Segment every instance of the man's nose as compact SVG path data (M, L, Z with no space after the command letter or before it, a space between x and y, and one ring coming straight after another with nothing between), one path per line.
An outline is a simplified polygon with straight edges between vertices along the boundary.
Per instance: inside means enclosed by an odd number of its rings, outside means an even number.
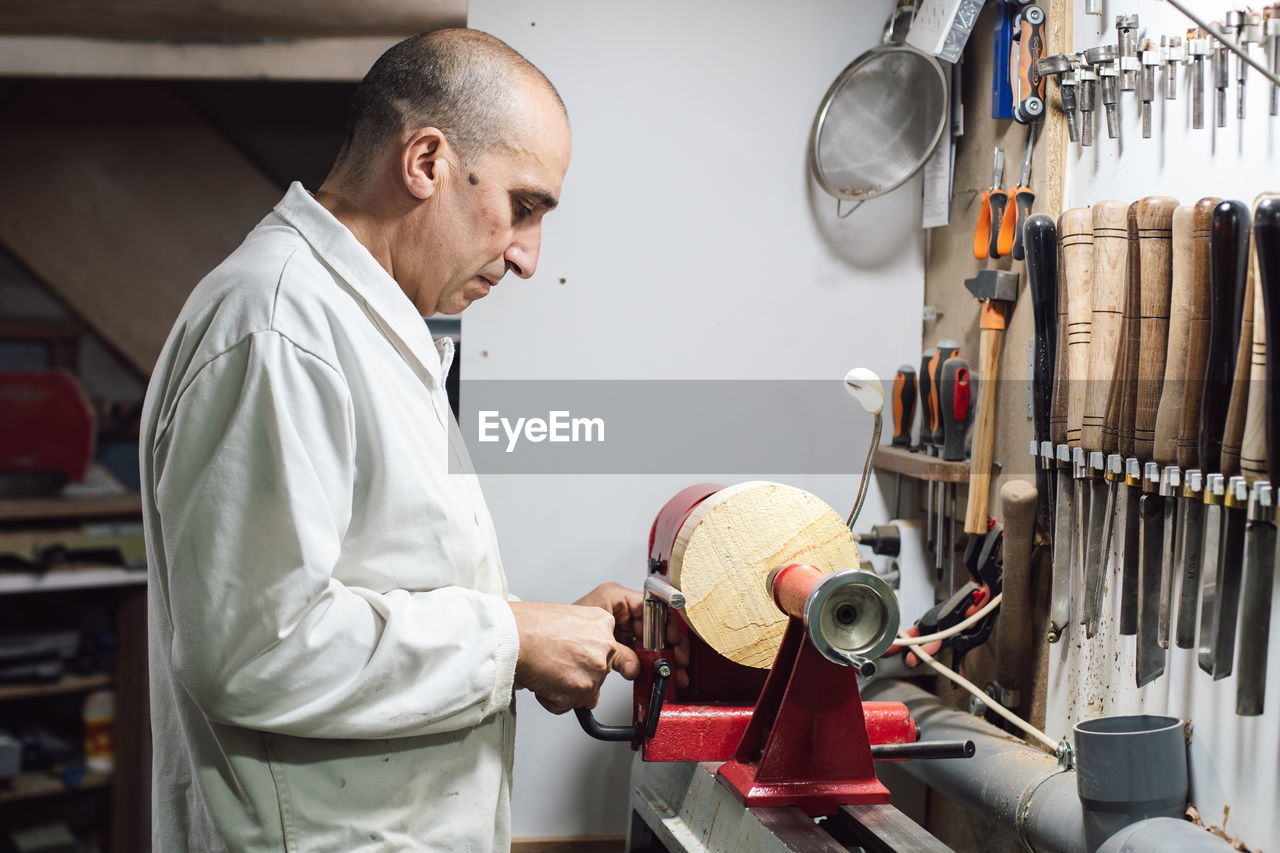
M540 228L529 233L517 235L504 254L504 259L509 270L522 279L531 278L535 273L540 251Z

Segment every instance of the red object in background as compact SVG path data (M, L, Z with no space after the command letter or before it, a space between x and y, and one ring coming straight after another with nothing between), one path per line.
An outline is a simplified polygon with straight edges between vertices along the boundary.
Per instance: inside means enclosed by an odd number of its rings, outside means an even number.
M58 480L83 481L94 453L95 419L89 400L72 374L63 370L37 371L0 371L0 474L43 475L53 473Z

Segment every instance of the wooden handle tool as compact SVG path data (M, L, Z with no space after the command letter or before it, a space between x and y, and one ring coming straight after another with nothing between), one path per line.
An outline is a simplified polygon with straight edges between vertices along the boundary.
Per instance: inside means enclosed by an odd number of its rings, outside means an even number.
M1210 300L1209 347L1201 399L1200 462L1206 471L1219 473L1227 412L1225 401L1229 400L1240 331L1240 320L1243 308L1249 237L1249 210L1240 201L1223 201L1213 209L1210 243Z
M1062 242L1059 237L1057 259L1056 286L1055 349L1053 356L1053 386L1051 397L1049 422L1050 442L1055 446L1067 444L1070 368L1070 362L1068 337L1069 333L1070 303L1074 297L1070 292L1064 272L1064 264L1062 254Z
M1258 239L1254 238L1250 250L1248 287L1252 291L1253 305L1252 339L1250 343L1249 386L1246 417L1240 456L1240 472L1249 484L1268 479L1266 438L1267 432L1267 334L1266 301L1260 268ZM1264 205L1280 203L1280 194L1264 194L1255 199L1255 235L1257 231L1257 211L1266 209ZM1264 235L1268 226L1264 224L1262 228Z
M1254 229L1258 260L1258 277L1263 299L1266 341L1274 342L1268 345L1266 375L1267 402L1266 409L1266 455L1270 481L1274 488L1280 481L1280 374L1280 286L1280 199L1268 198L1258 205Z
M1134 433L1134 455L1145 462L1153 459L1157 414L1163 390L1170 322L1172 230L1173 215L1178 205L1177 199L1165 196L1143 198L1138 204L1137 217L1139 252L1140 301L1137 394Z
M1119 349L1110 387L1103 431L1103 451L1108 454L1117 453L1125 459L1134 457L1134 428L1136 411L1139 334L1139 319L1141 304L1137 217L1138 201L1129 206L1127 221L1129 246L1127 256L1124 308L1121 320Z
M1174 211L1171 224L1171 273L1168 344L1166 349L1165 370L1157 413L1152 457L1162 466L1177 465L1177 438L1186 397L1186 376L1191 293L1192 253L1191 231L1194 206L1182 205Z
M1102 450L1103 426L1111 382L1118 356L1124 304L1128 253L1128 205L1120 201L1102 201L1092 207L1093 244L1091 286L1091 328L1085 405L1082 417L1082 445L1089 450Z
M1059 230L1061 243L1062 283L1068 294L1068 363L1067 374L1072 378L1067 397L1067 443L1073 447L1081 447L1082 425L1088 381L1092 322L1092 303L1091 290L1093 255L1092 212L1087 208L1074 208L1063 213L1059 220Z
M1031 580L1032 547L1038 492L1028 481L1010 480L1003 485L1000 492L1001 510L1004 520L1002 599L997 634L997 678L1002 687L1017 691L1029 683L1032 657Z
M1191 283L1185 376L1185 401L1177 441L1177 464L1184 469L1202 469L1199 446L1201 422L1200 417L1209 340L1210 246L1210 239L1213 210L1221 200L1215 197L1199 199L1194 208L1191 243Z
M1254 281L1250 272L1251 266L1246 260L1245 282L1236 353L1233 361L1231 389L1222 442L1220 471L1227 477L1240 475L1240 457L1248 405L1254 320Z

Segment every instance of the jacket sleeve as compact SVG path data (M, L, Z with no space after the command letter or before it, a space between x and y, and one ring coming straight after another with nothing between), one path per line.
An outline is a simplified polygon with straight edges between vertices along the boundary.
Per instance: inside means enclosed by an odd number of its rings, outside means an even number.
M504 598L458 587L382 593L341 583L332 576L350 516L355 486L353 410L348 388L338 370L273 331L254 333L203 367L184 390L153 446L156 493L166 569L158 578L173 632L172 665L179 682L213 721L296 736L338 738L388 738L462 730L510 704L518 645L514 616Z

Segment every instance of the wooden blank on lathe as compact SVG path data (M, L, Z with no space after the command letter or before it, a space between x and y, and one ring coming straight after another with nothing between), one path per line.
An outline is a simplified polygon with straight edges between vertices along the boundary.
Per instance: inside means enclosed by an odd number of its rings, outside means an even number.
M678 533L669 564L669 580L683 592L686 600L685 619L712 648L732 661L761 669L771 666L788 620L773 602L765 581L775 567L793 563L809 563L826 572L860 567L857 551L851 532L839 514L819 498L803 490L774 482L752 481L724 488L697 505Z

